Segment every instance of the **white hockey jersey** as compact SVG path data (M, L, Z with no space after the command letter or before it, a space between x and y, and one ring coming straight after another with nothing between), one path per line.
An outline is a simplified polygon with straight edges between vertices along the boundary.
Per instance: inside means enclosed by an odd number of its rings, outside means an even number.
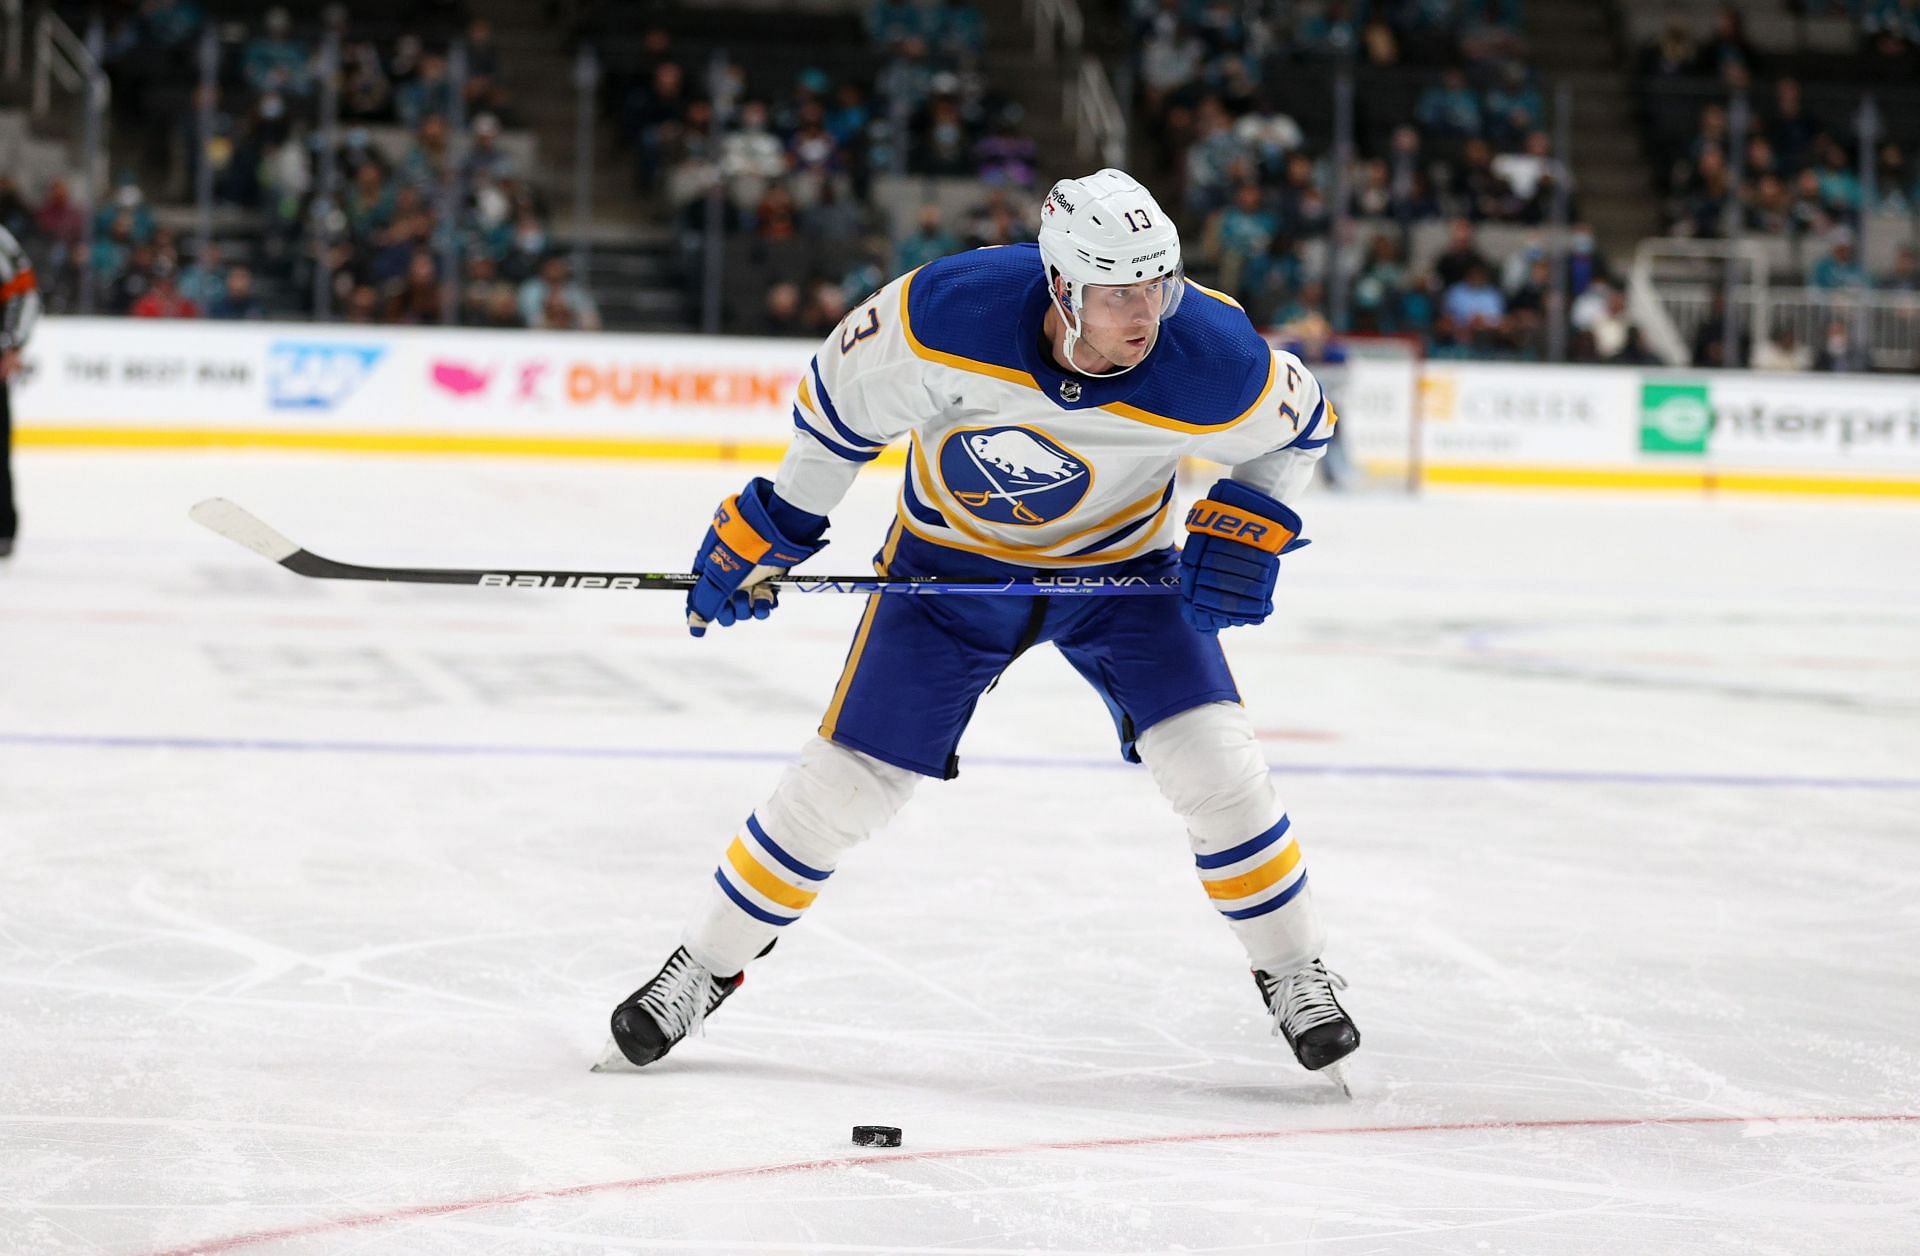
M1285 501L1304 488L1337 420L1310 371L1292 354L1271 350L1232 300L1195 284L1167 321L1147 358L1131 372L1106 378L1060 372L1042 341L1042 325L1049 303L1036 246L1015 244L947 257L900 277L853 310L817 353L793 403L796 434L774 482L779 496L804 511L826 516L845 494L860 466L903 437L911 442L897 510L902 528L924 541L1022 567L1067 568L1118 562L1175 543L1174 480L1181 458L1192 456L1231 466L1235 478Z

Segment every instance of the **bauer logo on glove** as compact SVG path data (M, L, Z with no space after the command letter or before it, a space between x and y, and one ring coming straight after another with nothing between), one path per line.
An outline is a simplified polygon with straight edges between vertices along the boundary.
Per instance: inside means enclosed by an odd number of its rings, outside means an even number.
M1273 611L1272 597L1279 569L1279 555L1308 544L1297 536L1302 526L1299 516L1280 501L1249 486L1224 478L1185 517L1189 535L1181 554L1182 616L1190 626L1203 633L1216 633L1223 627L1262 623Z

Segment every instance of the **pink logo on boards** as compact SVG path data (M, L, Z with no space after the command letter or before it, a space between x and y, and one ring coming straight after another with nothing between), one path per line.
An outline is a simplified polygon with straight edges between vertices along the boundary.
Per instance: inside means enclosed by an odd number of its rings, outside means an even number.
M492 371L477 371L461 363L437 360L432 364L431 373L434 383L443 390L461 397L466 397L485 392L492 377Z

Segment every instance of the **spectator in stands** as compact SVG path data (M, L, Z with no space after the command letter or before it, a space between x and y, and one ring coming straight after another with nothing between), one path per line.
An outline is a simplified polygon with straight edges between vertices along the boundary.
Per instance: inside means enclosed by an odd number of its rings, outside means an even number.
M1789 76L1776 82L1773 110L1766 124L1770 141L1778 159L1785 170L1799 170L1811 160L1814 141L1825 129L1805 110L1800 83Z
M802 333L802 296L798 284L784 280L768 286L759 322L755 330L764 335L797 335Z
M1485 112L1490 138L1504 149L1518 147L1542 126L1545 116L1544 100L1538 88L1533 84L1526 63L1516 59L1504 62L1500 82L1487 91Z
M379 296L371 286L361 284L352 287L345 308L344 321L351 324L372 324L379 321Z
M784 175L787 169L787 158L779 137L772 130L769 109L765 101L747 100L738 111L737 125L726 133L720 143L720 166L731 204L742 212L750 211L759 204L773 183Z
M506 293L513 308L512 325L519 325L520 320L514 287L499 277L497 262L487 254L473 254L464 259L460 297L459 322L466 326L491 326L496 300L501 293Z
M151 270L151 281L146 291L132 303L129 312L134 318L197 318L201 316L200 307L179 293L174 265L164 260L155 260Z
M198 307L211 313L216 301L225 291L227 278L220 245L209 240L203 254L197 256L192 264L184 268L178 279L178 289L181 295Z
M938 177L964 177L974 173L973 142L957 97L952 92L943 92L931 98L924 113L915 119L912 144L909 149L908 169L912 173Z
M899 242L896 252L895 273L903 273L960 250L962 244L945 226L942 212L937 204L922 205L918 215L916 230Z
M1861 190L1857 175L1845 149L1831 137L1823 136L1815 144L1818 155L1817 177L1822 203L1835 215L1850 221L1857 220L1861 206Z
M773 241L794 240L798 235L798 209L785 183L776 182L768 186L752 213L754 234L762 240Z
M1029 188L1035 183L1039 152L1035 143L1025 132L1018 106L1009 106L996 120L989 133L974 146L973 158L979 179L990 186Z
M1724 156L1719 148L1709 148L1702 152L1684 199L1681 221L1677 224L1678 233L1699 238L1720 238L1724 233L1725 216L1732 190Z
M1752 355L1751 364L1753 369L1768 371L1807 371L1813 368L1814 354L1810 347L1797 343L1792 326L1783 324L1775 332L1772 337L1756 345Z
M1920 186L1911 179L1904 150L1898 141L1890 139L1882 143L1877 152L1875 181L1878 194L1877 211L1907 215L1920 209L1920 196L1915 195Z
M1472 222L1464 217L1450 221L1447 247L1435 261L1434 271L1444 288L1450 288L1462 282L1475 267L1490 273L1492 263L1475 247Z
M547 251L548 241L546 230L531 206L523 205L516 208L510 245L504 254L498 258L500 272L505 279L518 283L536 273Z
M550 255L542 264L539 273L522 284L518 297L521 315L528 326L539 326L550 302L556 298L563 302L568 312L568 326L586 330L598 330L601 324L598 308L584 287L573 277L571 264L563 254Z
M1828 253L1816 260L1810 268L1808 276L1808 285L1821 290L1863 289L1871 286L1867 273L1855 258L1853 233L1843 226L1832 231Z
M263 33L248 42L243 52L242 73L247 83L258 93L277 91L303 100L311 93L314 81L307 44L291 35L291 20L285 7L275 6L267 10L263 24Z
M55 243L67 250L75 250L80 246L85 224L84 212L71 196L68 182L61 177L50 181L46 194L34 216L34 229L41 238Z
M1596 358L1603 362L1620 362L1634 345L1634 332L1628 312L1626 293L1608 284L1604 293L1604 306L1599 316L1585 325L1584 329L1592 338Z
M403 276L385 284L385 301L384 322L396 324L417 325L434 324L441 322L444 303L444 291L438 275L438 264L431 251L424 247L417 247L412 251Z
M1477 137L1464 144L1459 188L1467 216L1477 221L1507 221L1517 216L1520 203L1513 190L1494 167L1491 147L1485 140Z
M1161 114L1174 95L1197 77L1205 52L1204 46L1182 20L1180 0L1160 0L1160 9L1146 24L1140 40L1140 68L1145 108L1150 115Z
M1697 368L1720 368L1728 365L1725 358L1726 333L1728 313L1724 287L1715 284L1712 292L1708 317L1696 328L1691 347L1691 365ZM1736 359L1732 366L1745 365L1746 340L1744 327L1738 327L1735 334Z
M219 320L245 320L258 319L264 316L260 302L254 292L252 271L247 266L235 265L227 272L223 291L212 300L207 307L208 317Z
M1897 292L1920 293L1920 253L1911 245L1903 245L1899 250L1892 268L1879 285L1883 289Z
M401 124L418 129L429 118L444 119L451 106L452 89L445 56L429 53L421 57L418 75L396 87L394 95L395 112Z
M624 109L624 128L635 149L637 177L641 187L649 190L657 186L668 163L667 154L677 140L679 128L689 104L684 72L678 63L669 60L658 64L653 70L651 82L645 89L636 89Z
M392 87L375 44L362 40L345 44L342 51L342 71L339 101L342 117L350 120L367 121L379 119L385 116L391 104Z
M1475 262L1469 266L1463 278L1447 287L1443 297L1442 312L1444 320L1452 325L1456 337L1483 340L1497 335L1503 330L1506 313L1505 297L1492 282L1488 266L1483 262Z
M1784 235L1793 229L1794 222L1791 211L1792 202L1784 183L1775 174L1764 174L1756 182L1746 208L1745 225L1749 231L1772 235Z
M1658 41L1643 60L1643 68L1648 75L1659 78L1691 77L1699 65L1699 50L1685 22L1676 18L1667 22Z
M1543 252L1535 252L1515 283L1502 286L1507 298L1506 306L1513 338L1517 346L1536 356L1543 344L1548 322L1548 313L1552 305L1552 263Z
M1030 213L1017 210L1001 195L970 212L965 247L972 248L1007 245L1031 240L1033 235L1030 229Z
M1186 205L1189 213L1202 218L1225 204L1233 178L1235 164L1251 157L1249 148L1235 133L1231 116L1217 97L1209 96L1201 100L1194 114L1194 138L1186 153Z
M103 268L96 265L96 273L108 280L110 284L105 304L108 313L124 315L130 314L136 303L145 296L152 286L156 260L155 250L150 243L136 243L124 254L124 264L116 268Z
M837 326L846 315L848 304L839 285L823 280L811 285L807 295L803 326L808 336L823 337Z
M397 175L403 185L418 190L424 198L432 196L444 185L449 155L449 137L447 120L442 114L428 114L419 120L414 140L399 165Z
M1479 136L1484 128L1480 104L1463 71L1457 68L1450 68L1444 74L1441 83L1427 88L1419 98L1415 108L1416 121L1429 136L1464 139Z
M1376 12L1368 22L1361 34L1361 46L1367 65L1378 67L1391 67L1400 64L1400 51L1397 36L1383 14Z
M1813 370L1821 372L1839 372L1854 369L1855 361L1854 349L1847 322L1837 316L1827 323L1815 356Z
M1740 8L1727 3L1716 12L1711 33L1700 49L1696 70L1699 74L1725 80L1733 70L1751 74L1756 65L1754 53L1745 33L1744 18Z
M1280 229L1278 217L1265 205L1259 184L1246 180L1235 187L1231 204L1209 217L1199 252L1217 266L1218 283L1230 294L1241 294L1243 303L1251 303L1252 295L1264 291L1267 277L1267 259Z
M143 0L138 19L142 41L149 46L164 52L184 48L199 32L205 21L204 11L192 0Z
M1340 60L1350 55L1361 42L1361 27L1354 17L1349 0L1328 0L1324 6L1307 10L1300 18L1294 29L1294 45L1299 54L1309 59Z
M498 144L502 125L493 113L482 113L473 119L468 150L461 163L463 179L469 184L481 181L496 181L511 178L514 172L510 155Z
M911 116L921 108L932 94L936 70L929 58L926 42L918 37L910 37L896 42L891 59L882 67L875 80L876 93L885 98L891 107Z
M1409 277L1397 236L1390 232L1381 232L1371 239L1366 257L1351 289L1356 328L1365 332L1390 334L1399 330L1401 323L1401 309Z

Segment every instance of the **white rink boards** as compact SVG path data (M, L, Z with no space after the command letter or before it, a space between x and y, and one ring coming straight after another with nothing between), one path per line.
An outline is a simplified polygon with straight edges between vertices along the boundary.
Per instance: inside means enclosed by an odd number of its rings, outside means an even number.
M847 859L818 904L697 1039L647 1074L589 1075L611 1005L657 966L729 835L817 722L860 607L852 598L790 599L771 622L688 640L672 596L385 587L303 581L187 523L190 503L225 494L329 558L428 565L680 567L737 466L27 452L16 459L26 526L0 592L0 1253L748 1252L1911 1253L1920 1225L1920 510L1912 506L1614 496L1313 497L1302 510L1315 546L1286 561L1275 622L1226 638L1304 847L1363 1036L1352 1103L1298 1070L1267 1030L1237 950L1195 883L1181 835L1141 769L1119 765L1103 706L1050 650L1034 651L982 703L956 782L925 784L896 825ZM817 567L858 572L877 543L897 471L863 476ZM854 1123L902 1125L898 1153L850 1147Z

